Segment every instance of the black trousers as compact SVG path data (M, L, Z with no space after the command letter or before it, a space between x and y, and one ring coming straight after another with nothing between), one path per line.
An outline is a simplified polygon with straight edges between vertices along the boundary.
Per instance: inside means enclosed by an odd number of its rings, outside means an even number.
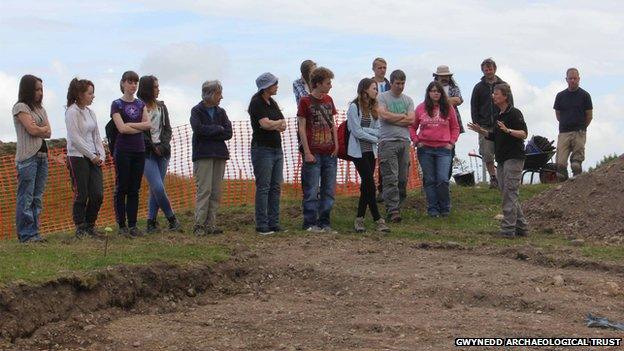
M135 227L137 222L137 218L140 188L144 170L145 160L145 152L128 152L119 150L115 150L116 187L114 197L114 204L117 222L120 227L126 227L126 215L127 221L129 227Z
M73 221L76 226L89 225L94 225L96 221L103 199L103 179L101 167L94 164L86 157L69 156L67 164L72 182L72 187L74 192L73 213Z
M373 152L364 152L361 158L354 158L353 161L357 171L361 178L360 193L357 212L357 217L364 217L367 207L370 208L371 213L375 221L381 218L376 200L376 192L374 174L376 163L375 157Z

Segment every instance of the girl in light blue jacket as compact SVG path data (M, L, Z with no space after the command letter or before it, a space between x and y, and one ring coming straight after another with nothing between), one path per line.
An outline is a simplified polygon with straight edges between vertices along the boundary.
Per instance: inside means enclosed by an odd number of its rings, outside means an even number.
M364 216L368 206L376 224L377 231L384 232L390 231L384 220L380 215L375 196L375 186L374 173L376 165L376 161L379 126L377 108L377 85L373 79L365 78L358 83L357 96L350 105L347 112L347 125L350 132L347 153L351 158L361 179L360 194L354 228L356 232L364 232L366 229L364 225Z

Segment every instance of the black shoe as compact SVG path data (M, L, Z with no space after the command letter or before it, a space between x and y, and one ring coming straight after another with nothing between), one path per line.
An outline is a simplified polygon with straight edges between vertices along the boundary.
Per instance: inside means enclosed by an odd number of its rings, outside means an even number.
M500 231L497 236L502 238L509 239L514 239L516 235L514 233L504 232Z
M177 219L175 215L166 219L169 221L168 230L171 231L177 231L182 232L183 230L182 226L178 220Z
M158 223L156 219L149 219L147 220L146 233L149 234L157 233L159 228L158 227Z
M515 235L520 237L524 237L528 235L529 230L527 229L516 229L515 231Z
M130 237L129 232L129 231L128 227L124 226L120 226L118 229L118 235L125 237Z
M214 235L221 234L224 232L221 228L220 228L215 226L211 228L211 234L216 234Z
M89 234L86 226L84 225L78 225L75 230L75 234L76 238L81 239L87 237Z
M129 228L129 236L134 238L144 236L144 234L138 227L134 226Z

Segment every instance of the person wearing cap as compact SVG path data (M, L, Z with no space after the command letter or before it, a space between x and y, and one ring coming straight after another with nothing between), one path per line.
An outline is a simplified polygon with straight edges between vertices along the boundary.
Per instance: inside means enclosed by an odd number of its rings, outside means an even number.
M257 92L253 95L249 104L248 111L253 132L251 146L251 159L256 180L255 213L256 230L258 234L267 235L281 231L279 219L281 185L283 181L283 153L281 141L281 133L286 130L287 124L277 102L271 97L277 94L278 86L278 78L271 73L267 72L260 75L256 80Z
M433 74L434 80L441 84L446 94L448 103L453 106L459 127L459 133L461 134L465 132L458 107L464 102L459 87L453 78L453 74L450 70L449 66L445 65L440 65ZM451 178L453 169L453 161L455 157L455 145L453 145L451 156L451 165L449 169L449 179Z
M492 58L488 58L481 62L481 69L484 75L481 79L475 86L472 92L471 101L471 122L491 132L495 126L496 117L500 111L498 107L492 102L492 95L494 91L494 87L499 84L506 83L496 75L497 66ZM490 189L498 188L498 183L494 161L494 143L480 134L479 137L479 152L483 159L490 177ZM513 96L510 94L508 98L509 104L513 107Z
M225 141L232 138L232 125L224 109L219 106L223 96L223 89L221 83L217 80L213 80L202 83L202 101L192 108L191 112L190 123L193 131L192 140L193 177L196 185L196 204L193 233L199 236L224 233L216 224L216 216L222 193L222 184L225 173L226 163L230 155Z

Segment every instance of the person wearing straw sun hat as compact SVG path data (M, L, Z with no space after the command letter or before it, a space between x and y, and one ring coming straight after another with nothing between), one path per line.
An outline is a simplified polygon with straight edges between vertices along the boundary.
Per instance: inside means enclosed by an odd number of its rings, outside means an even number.
M281 141L281 133L286 130L286 122L277 102L271 97L277 94L278 86L278 78L271 73L267 72L260 75L256 80L257 91L252 97L248 109L251 124L253 131L251 146L251 157L256 183L255 210L256 232L261 235L268 235L282 230L279 223L281 185L283 181L283 153Z

